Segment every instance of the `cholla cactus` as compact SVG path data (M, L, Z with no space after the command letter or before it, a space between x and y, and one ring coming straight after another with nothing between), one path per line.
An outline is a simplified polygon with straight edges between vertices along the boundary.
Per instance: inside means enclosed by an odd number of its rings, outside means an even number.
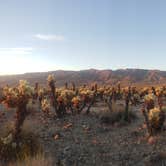
M16 107L18 103L19 93L18 94L18 89L14 88L10 88L6 86L7 87L4 87L3 91L4 99L3 103L8 107Z
M10 107L17 107L19 104L24 103L28 103L29 98L31 98L34 92L34 89L30 86L28 82L24 80L20 80L18 87L14 88L5 87L3 91L4 97L5 98L4 103L5 103Z
M1 140L3 143L3 144L7 145L11 143L13 140L13 135L10 133L7 137L3 138L1 138Z
M80 97L79 96L75 96L75 98L74 96L72 100L71 100L73 108L72 106L72 113L80 113L85 106L85 104L83 101L83 105L81 108L82 101Z
M121 85L119 81L117 87L118 85L118 99L121 99Z
M160 130L163 126L165 118L163 117L165 117L163 113L160 109L155 107L156 108L151 109L149 112L148 116L150 124L150 125L153 131L154 130L155 131L156 130Z
M34 92L34 96L33 97L36 101L38 98L39 85L37 81L35 84Z
M72 112L73 114L72 103L73 105L72 100L74 96L75 98L76 93L72 90L66 89L58 89L57 98L57 107L58 113L59 111L61 115L65 115L67 112L67 110Z
M153 93L149 93L151 94L145 95L144 100L144 102L148 111L151 109L153 109L155 105L155 95Z
M149 120L151 121L158 122L159 121L160 109L155 107L156 108L151 109L149 112L148 117L149 115Z
M60 94L60 96L64 97L62 98L70 99L70 100L74 97L75 93L71 90L65 89L66 90L62 90Z
M24 96L26 98L32 97L32 95L34 91L34 90L29 84L26 80L20 80L18 88L18 91L19 95Z
M60 116L64 116L66 113L66 108L68 105L70 101L67 95L65 94L67 93L61 93L57 98L57 111L58 111Z
M48 99L43 99L41 103L41 105L42 111L48 115L50 111L51 106L50 105L50 101L49 103Z
M55 80L55 76L52 74L50 74L47 79L47 80L49 84L53 82L54 84Z
M144 98L144 108L142 110L145 120L148 130L150 136L151 135L155 134L155 132L162 128L164 123L165 118L164 111L162 109L162 102L160 106L159 104L159 108L155 107L156 96L152 93L147 94ZM154 92L156 93L156 95L158 90Z
M138 93L134 93L136 94L133 94L131 98L132 100L131 99L132 103L133 104L136 106L140 101L140 99L141 99L139 94Z
M78 96L77 96L73 98L72 101L74 107L77 108L78 108L81 101L80 97Z
M82 91L81 89L79 93L82 98L83 101L87 103L92 101L91 100L91 98L92 100L95 94L95 92L88 89L83 89Z
M97 94L100 98L102 100L103 100L105 88L104 87L100 87L99 89L98 87Z
M57 99L56 92L55 83L55 79L54 75L49 75L47 79L48 84L51 90L51 94L52 96L51 97L53 105L55 109L55 111L58 117L61 117L61 114L57 108Z
M68 84L69 83L65 82L65 89L68 89Z
M148 131L149 135L153 135L153 132L151 127L151 123L150 123L148 114L150 110L154 108L155 105L154 100L155 102L155 97L153 93L151 93L144 96L144 104L142 110L143 115L145 119L145 121Z
M72 90L75 91L76 91L76 86L74 82L72 82Z
M85 89L81 89L79 93L81 98L81 100L83 103L83 105L81 109L79 110L82 111L83 110L86 105L87 105L87 108L86 113L88 114L90 111L91 106L93 105L96 99L97 93L97 92L95 89L94 91L84 88Z
M16 111L16 119L13 134L12 133L13 139L17 142L18 142L21 130L21 127L26 117L27 113L27 105L29 101L30 98L32 98L34 91L34 89L30 86L28 82L24 80L20 80L18 86L14 88L5 87L3 91L4 96L4 100L3 103L9 107L18 109Z
M44 88L40 88L38 91L38 97L40 105L41 105L42 100L44 99L44 95L46 95L46 89Z
M127 90L126 88L125 95L125 112L124 119L125 121L129 121L129 103L131 99L131 87L129 86Z
M152 100L154 101L155 99L155 97L153 93L149 93L151 94L145 95L144 100L144 102L148 102Z

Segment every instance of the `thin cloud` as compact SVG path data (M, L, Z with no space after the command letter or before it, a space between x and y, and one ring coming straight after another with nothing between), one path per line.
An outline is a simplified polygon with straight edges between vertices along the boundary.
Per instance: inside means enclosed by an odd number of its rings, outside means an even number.
M54 41L64 41L65 40L64 36L60 35L49 35L41 34L37 34L35 35L34 36L34 37L41 40Z
M24 55L32 53L33 48L29 47L19 47L13 48L15 47L11 48L0 48L0 55Z

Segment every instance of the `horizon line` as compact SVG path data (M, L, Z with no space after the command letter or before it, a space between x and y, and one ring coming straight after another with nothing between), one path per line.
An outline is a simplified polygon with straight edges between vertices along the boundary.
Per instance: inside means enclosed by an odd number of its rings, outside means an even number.
M0 74L0 76L8 76L23 75L28 74L43 73L49 73L59 71L71 71L76 72L90 70L102 71L107 70L113 71L122 70L145 70L149 71L147 70L151 71L149 70L153 71L157 71L166 72L166 70L156 69L139 68L119 68L115 69L107 68L102 69L92 68L86 68L88 69L84 68L86 69L75 70L71 69L72 70L68 69L70 70L62 69L49 70L45 71L36 71L30 72L16 73L4 74Z

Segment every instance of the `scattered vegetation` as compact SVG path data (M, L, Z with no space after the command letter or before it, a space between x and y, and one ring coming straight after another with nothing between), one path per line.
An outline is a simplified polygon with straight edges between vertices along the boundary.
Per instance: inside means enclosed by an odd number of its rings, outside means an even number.
M38 141L37 136L33 133L31 133L21 132L19 140L20 140L18 145L14 142L12 140L12 134L8 134L8 136L0 139L0 160L4 162L2 163L7 163L11 161L13 161L13 162L18 160L22 161L23 160L27 157L32 157L39 153L40 152L41 154L42 150L40 143Z
M47 79L48 87L42 87L36 82L34 89L26 80L21 80L18 86L12 87L7 86L3 88L3 90L0 95L0 99L1 103L15 111L15 120L13 129L8 132L0 138L0 160L5 162L19 161L18 166L21 164L26 163L25 165L38 165L39 160L42 160L45 165L49 165L51 161L44 158L41 146L37 139L37 135L32 132L27 133L22 130L25 121L30 114L40 110L43 112L44 119L47 120L50 118L54 119L63 119L67 116L75 116L81 114L89 115L91 112L91 108L101 101L108 108L106 112L101 112L100 118L101 122L108 125L119 124L122 126L127 124L129 125L137 119L136 113L131 109L138 105L142 106L142 112L149 136L154 136L160 133L164 130L165 115L166 109L165 110L166 91L166 87L146 88L138 89L135 87L121 87L120 83L114 86L99 86L96 84L90 86L84 85L82 87L78 87L72 82L70 87L67 82L63 88L56 88L56 81L54 75L49 75ZM60 134L58 134L57 140Z

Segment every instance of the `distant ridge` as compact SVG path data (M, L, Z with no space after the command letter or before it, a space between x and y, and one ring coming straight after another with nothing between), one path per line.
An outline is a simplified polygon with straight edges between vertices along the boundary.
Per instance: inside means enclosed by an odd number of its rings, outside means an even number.
M50 74L54 74L56 78L56 85L59 86L63 86L65 82L70 82L68 83L75 82L77 86L78 85L86 84L90 84L95 82L99 84L107 84L112 85L110 84L115 84L120 81L122 85L127 85L131 84L136 85L149 85L166 84L166 71L155 70L137 69L129 69L107 70L87 69L88 70L73 71L69 71L61 70L45 72L26 73L24 74L14 75L0 76L0 86L3 86L7 84L10 85L16 85L20 79L25 79L31 83L32 84L36 83L34 82L38 82L41 84L46 84L46 80L48 75Z

